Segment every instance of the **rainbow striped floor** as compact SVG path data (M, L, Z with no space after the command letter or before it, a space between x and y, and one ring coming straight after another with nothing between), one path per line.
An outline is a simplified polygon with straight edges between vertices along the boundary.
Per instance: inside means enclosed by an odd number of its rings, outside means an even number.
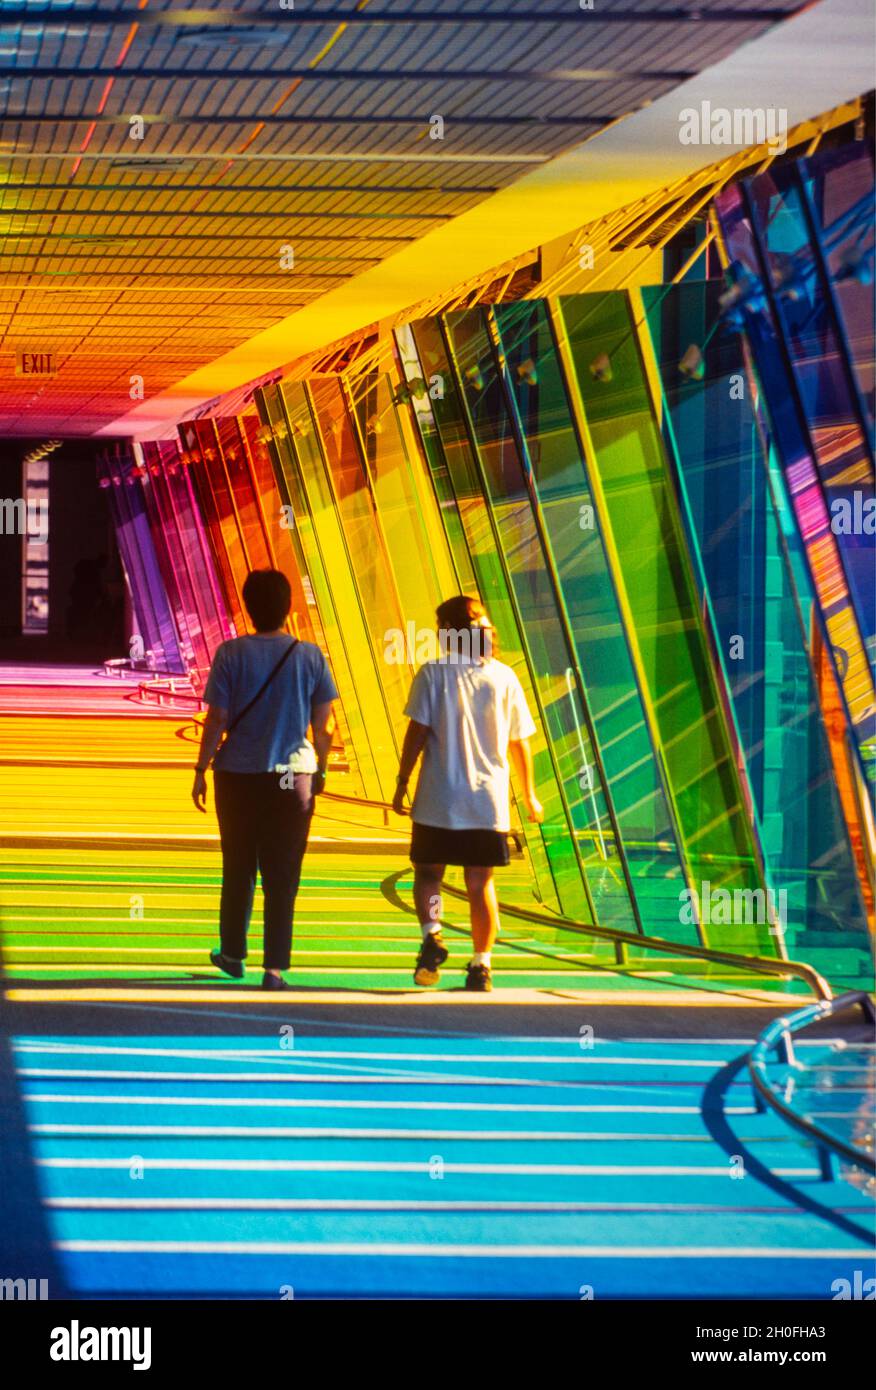
M824 1181L815 1155L773 1114L757 1114L742 1062L758 1031L801 996L798 987L646 958L621 971L606 945L508 917L494 959L497 989L474 999L461 989L468 940L460 903L447 902L452 958L438 991L418 991L410 978L417 942L403 832L374 812L326 801L315 826L297 913L291 995L262 994L256 939L247 983L230 982L210 968L220 878L214 824L188 802L191 725L182 719L132 717L123 694L100 688L100 715L88 714L88 681L39 688L39 714L13 701L0 728L0 891L7 1005L17 1092L48 1236L71 1292L80 1297L496 1296L833 1298L832 1283L873 1271L873 1201L867 1184L850 1174ZM846 1130L867 1104L863 1068L832 1049L844 1029L828 1025L797 1049L829 1070L819 1101L819 1118ZM524 864L515 860L503 881L506 898L530 902Z

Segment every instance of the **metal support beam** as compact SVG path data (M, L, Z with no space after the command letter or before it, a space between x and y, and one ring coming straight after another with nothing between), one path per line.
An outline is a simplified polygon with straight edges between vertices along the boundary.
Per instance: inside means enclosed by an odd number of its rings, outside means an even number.
M169 218L177 221L182 217L191 222L204 218L237 219L262 222L281 219L288 223L288 219L293 217L300 220L317 218L359 221L382 221L447 222L454 215L447 213L436 214L420 211L415 213L321 212L304 209L277 213L261 211L241 212L168 210L154 211L150 210L84 209L40 208L22 209L5 209L2 217L86 217L101 218L114 217Z
M333 84L356 82L398 83L403 82L494 82L502 86L524 83L553 82L571 85L615 81L642 80L681 82L697 76L694 69L573 69L553 68L526 70L492 68L334 69L303 67L266 67L218 70L187 67L138 66L126 71L111 63L89 68L48 63L45 67L6 65L0 66L0 79L19 80L87 79L113 76L116 80L185 81L207 81L212 88L217 82L232 82L238 87L247 82L264 81L303 81Z
M37 12L28 6L2 7L3 25L20 25L43 30L64 30L86 24L91 29L129 28L132 23L145 28L168 27L183 29L227 31L229 44L234 44L234 31L275 30L283 24L292 30L341 24L347 27L411 27L420 26L465 27L501 24L502 28L541 25L595 25L617 23L626 25L707 24L772 24L788 18L806 6L794 3L786 8L701 8L695 5L662 10L650 8L637 11L592 11L534 8L528 11L483 11L479 13L450 12L437 9L403 13L355 11L340 9L313 12L229 10L142 10L128 7L108 12L97 7Z
M295 193L309 191L323 195L337 193L395 193L409 196L439 193L455 195L461 193L489 195L499 191L495 185L466 185L450 186L433 184L411 185L359 184L276 184L158 183L151 179L148 185L128 183L90 183L86 185L77 185L75 191L82 193L107 192L120 192L134 194L142 197L143 193L209 191L223 194L241 192ZM3 182L3 192L30 190L36 192L56 191L71 192L70 181L50 182L41 181ZM143 172L149 172L149 166L145 164Z
M321 126L411 126L427 129L430 119L425 115L324 115L298 114L294 116L250 114L244 115L218 113L212 114L159 114L139 113L146 126L187 127L194 125L209 125L289 127L293 124ZM585 127L600 127L615 119L617 114L582 114L578 116L542 116L535 114L497 116L449 112L444 114L445 124L455 126L513 128L535 126L540 128L577 129ZM72 123L101 126L128 125L134 113L105 113L95 116L84 113L80 116L53 115L6 112L3 123L33 126L63 126L68 129ZM17 69L17 76L27 75L27 70ZM135 69L124 75L140 75ZM272 75L279 77L284 75L279 72Z

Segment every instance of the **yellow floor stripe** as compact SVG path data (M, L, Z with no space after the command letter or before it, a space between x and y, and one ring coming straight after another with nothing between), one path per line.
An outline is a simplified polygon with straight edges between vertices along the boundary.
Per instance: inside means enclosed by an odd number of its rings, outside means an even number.
M800 994L768 993L752 989L731 996L716 992L661 990L625 991L557 989L551 990L502 988L490 994L475 994L461 990L443 990L435 992L386 993L357 990L312 989L271 992L257 988L238 990L232 988L193 990L184 989L66 988L54 989L32 988L10 988L6 992L7 1001L23 1003L79 1003L102 1002L123 1003L232 1004L236 1006L306 1004L379 1004L387 1007L477 1005L561 1005L569 1003L596 1005L636 1005L652 1007L739 1007L743 1004L774 1009L780 1005L802 1003Z

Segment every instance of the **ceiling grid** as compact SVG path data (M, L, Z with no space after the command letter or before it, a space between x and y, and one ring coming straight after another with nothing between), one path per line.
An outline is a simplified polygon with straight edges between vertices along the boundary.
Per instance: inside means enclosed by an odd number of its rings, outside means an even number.
M8 435L93 433L129 410L138 377L148 398L368 269L667 91L802 7L793 0L614 0L604 15L555 0L297 0L291 12L263 0L198 0L197 11L162 0L53 0L27 4L0 2L0 431ZM39 383L16 375L16 353L23 350L54 352L58 375ZM430 139L430 116L444 118L444 139ZM294 246L294 269L280 268L281 250ZM143 140L130 139L136 116L143 118Z

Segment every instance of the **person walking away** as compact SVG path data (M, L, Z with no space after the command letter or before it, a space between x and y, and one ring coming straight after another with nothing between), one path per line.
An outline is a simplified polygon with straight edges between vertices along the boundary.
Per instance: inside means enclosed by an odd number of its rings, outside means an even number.
M540 823L545 815L535 792L532 758L528 740L536 730L520 682L511 668L494 657L494 630L480 600L459 594L437 607L439 655L416 673L404 711L409 721L404 737L393 807L397 814L408 814L405 803L410 779L420 754L423 761L410 813L413 820L410 853L414 871L414 897L423 939L414 970L414 982L422 986L436 985L449 953L441 932L441 885L447 865L462 866L468 899L474 952L466 971L465 989L478 993L492 990L491 950L500 926L493 869L509 863L510 797L509 754L518 775L529 819Z
M323 653L316 645L290 637L283 628L291 606L291 585L280 571L269 569L250 572L243 586L242 596L255 632L220 644L215 654L203 696L208 706L192 792L197 809L206 812L207 770L214 763L215 796L222 854L219 948L211 951L210 960L220 970L236 979L244 978L248 933L257 874L261 876L264 899L263 989L289 990L281 973L290 967L294 905L316 796L323 791L334 723L333 701L339 697Z

